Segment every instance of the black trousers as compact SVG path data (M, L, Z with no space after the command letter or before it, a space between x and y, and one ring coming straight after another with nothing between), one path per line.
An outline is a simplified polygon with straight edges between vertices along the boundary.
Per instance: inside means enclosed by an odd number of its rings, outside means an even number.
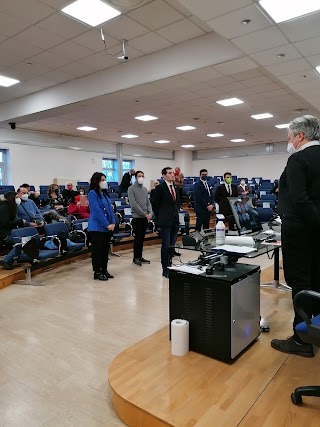
M282 221L282 227L281 232L284 274L287 285L292 288L292 299L300 290L312 290L320 293L320 262L319 239L319 231L301 223L285 218ZM305 298L302 306L305 312L310 316L320 314L320 300ZM295 312L293 327L295 338L299 339L294 329L297 324L304 320Z
M110 241L112 236L112 232L100 232L92 231L89 233L90 237L90 241L92 245L92 264L94 272L107 271L108 257L110 246Z
M148 226L148 222L147 218L133 218L131 222L131 224L133 228L134 237L133 250L133 259L139 259L139 261L142 257L143 248L143 244L146 232Z
M209 227L210 218L211 212L207 211L203 211L205 212L197 213L196 214L196 229L197 231L201 231L201 227L203 226L203 229L208 229Z

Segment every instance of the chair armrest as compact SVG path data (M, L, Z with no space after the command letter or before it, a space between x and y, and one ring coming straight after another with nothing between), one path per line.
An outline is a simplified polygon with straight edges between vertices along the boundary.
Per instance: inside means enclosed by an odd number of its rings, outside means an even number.
M299 315L301 316L303 320L308 326L311 325L311 320L309 317L302 308L301 306L303 298L307 297L311 298L320 299L320 293L314 292L316 291L307 290L303 290L301 291L295 295L294 300L294 306Z

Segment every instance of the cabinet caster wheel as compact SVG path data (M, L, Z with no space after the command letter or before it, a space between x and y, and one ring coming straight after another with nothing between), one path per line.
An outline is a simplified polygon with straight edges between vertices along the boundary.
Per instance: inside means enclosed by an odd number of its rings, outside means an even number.
M302 403L302 397L299 395L295 393L292 393L291 396L291 400L293 404L298 405Z

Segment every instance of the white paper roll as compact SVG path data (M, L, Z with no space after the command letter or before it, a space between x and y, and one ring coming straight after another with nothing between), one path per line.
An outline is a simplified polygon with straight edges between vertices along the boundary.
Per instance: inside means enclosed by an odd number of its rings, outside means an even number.
M232 245L245 246L254 247L254 241L252 237L244 236L226 236L225 240L225 244Z
M181 319L176 319L171 322L171 350L173 355L178 356L185 356L189 351L189 322L185 320Z

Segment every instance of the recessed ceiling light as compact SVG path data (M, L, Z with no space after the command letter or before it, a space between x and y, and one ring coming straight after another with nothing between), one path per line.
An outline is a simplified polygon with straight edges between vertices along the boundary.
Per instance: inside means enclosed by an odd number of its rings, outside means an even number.
M227 106L231 106L241 104L243 103L243 101L237 98L229 98L231 99L226 99L218 101L217 102L217 103L226 107Z
M245 19L240 22L244 25L246 25L251 23L251 20L249 19Z
M80 150L80 147L72 146L70 146L70 149L75 150Z
M14 79L1 75L0 76L0 86L8 87L18 83L21 81Z
M213 137L211 138L220 137L224 136L224 135L220 133L215 133L211 134L207 134L208 137Z
M133 156L138 157L142 157L142 155L140 154L133 154Z
M251 115L251 117L257 120L259 120L273 117L274 116L269 113L262 113L264 114Z
M307 75L300 75L301 80L302 79L307 78Z
M245 139L231 139L233 140L229 140L232 142L245 142Z
M82 126L84 127L79 127L76 129L80 130L90 132L88 131L93 131L97 130L97 128L88 126Z
M275 125L276 128L281 129L288 128L289 127L289 123L285 124L283 124Z
M112 7L108 5L103 1L99 0L77 0L61 10L64 13L93 27L110 20L115 17L121 14L121 12Z
M130 139L133 138L137 138L138 136L139 135L128 134L126 135L121 135L121 137Z
M271 17L276 23L283 22L295 18L320 10L320 5L319 0L310 0L306 1L296 0L259 0L259 2L262 7Z
M183 130L184 131L196 129L196 128L192 126L187 125L185 126L180 126L175 128L181 130Z
M148 115L141 115L143 116L139 116L135 117L135 119L143 121L148 121L157 120L158 118L154 116Z
M320 65L316 67L317 72L320 74Z
M192 148L196 146L189 144L188 144L186 145L181 145L182 148Z
M277 54L277 57L280 58L284 58L285 56L285 54L284 53L281 53Z
M171 143L170 142L169 140L157 140L153 142L161 144Z

